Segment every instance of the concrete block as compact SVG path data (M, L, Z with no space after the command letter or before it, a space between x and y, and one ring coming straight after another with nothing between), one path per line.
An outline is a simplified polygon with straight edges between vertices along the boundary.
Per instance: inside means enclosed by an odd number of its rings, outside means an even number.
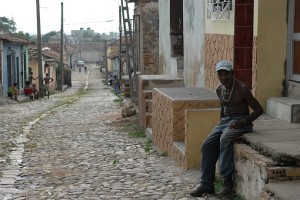
M187 164L186 165L186 169L196 169L200 168L201 156L201 147L203 142L208 135L220 120L220 109L187 109L185 112L185 151Z
M148 126L146 123L146 99L151 99L152 97L152 89L155 88L159 88L180 87L184 87L184 81L183 79L176 76L168 75L139 75L138 78L138 94L139 94L138 98L139 122L140 125L146 128Z
M300 121L300 100L299 98L291 97L272 97L267 100L267 105L266 114L272 117L289 122L290 123L299 123Z
M285 173L287 177L297 177L299 180L300 176L300 167L297 168L293 167L285 167Z
M163 151L168 153L170 156L171 149L174 141L185 141L185 110L190 109L201 109L216 108L220 108L220 103L218 98L216 94L212 91L205 88L154 88L152 94L153 92L152 107L153 111L152 115L153 141L154 145Z

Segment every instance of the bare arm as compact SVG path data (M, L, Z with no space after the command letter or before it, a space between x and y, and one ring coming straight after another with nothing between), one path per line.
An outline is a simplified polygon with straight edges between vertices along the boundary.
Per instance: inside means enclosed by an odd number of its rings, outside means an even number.
M260 115L262 115L264 111L262 107L259 102L258 102L256 98L254 98L254 97L250 91L251 90L246 90L245 93L245 98L248 104L253 110L253 112L245 119L246 121L246 123L250 123L257 119Z

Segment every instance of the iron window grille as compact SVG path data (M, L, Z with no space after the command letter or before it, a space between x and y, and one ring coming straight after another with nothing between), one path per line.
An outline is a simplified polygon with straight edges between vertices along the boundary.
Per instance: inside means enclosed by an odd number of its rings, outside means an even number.
M230 12L232 8L232 0L207 0L207 18L210 20L229 20L230 18Z

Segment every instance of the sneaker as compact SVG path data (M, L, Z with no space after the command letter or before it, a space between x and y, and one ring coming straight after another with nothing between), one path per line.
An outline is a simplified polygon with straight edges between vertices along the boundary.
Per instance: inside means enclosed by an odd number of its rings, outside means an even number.
M213 194L215 193L214 189L207 189L200 186L199 187L191 192L190 193L191 196L196 197L201 197L205 194Z

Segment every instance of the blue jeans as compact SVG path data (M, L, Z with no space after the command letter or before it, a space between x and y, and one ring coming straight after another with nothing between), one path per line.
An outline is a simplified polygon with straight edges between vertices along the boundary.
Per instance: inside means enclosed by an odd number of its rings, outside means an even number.
M119 84L115 84L114 87L115 94L118 95L120 93L119 88Z
M253 130L253 124L248 124L244 128L229 129L228 127L233 121L247 117L248 116L240 116L238 117L226 117L222 118L220 122L211 132L203 143L202 146L202 156L200 176L201 180L200 179L201 186L207 189L214 189L215 174L216 168L216 163L219 157L220 161L220 174L223 179L231 178L234 170L233 144L233 139L237 138L245 133L252 132Z

